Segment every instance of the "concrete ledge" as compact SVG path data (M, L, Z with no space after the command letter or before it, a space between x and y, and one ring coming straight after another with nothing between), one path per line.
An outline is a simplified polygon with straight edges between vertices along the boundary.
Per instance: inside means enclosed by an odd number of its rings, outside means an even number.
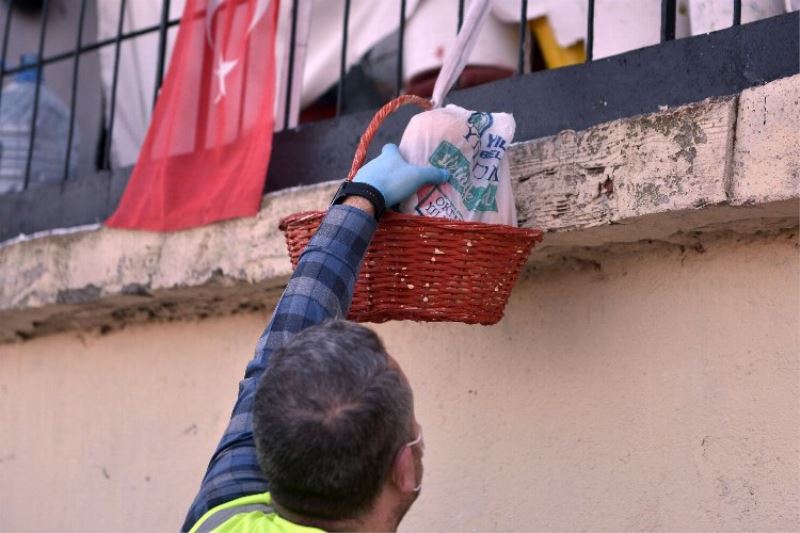
M103 228L65 235L46 236L4 246L0 250L0 268L4 281L0 287L0 343L68 329L97 327L104 331L124 324L155 319L167 320L232 313L272 305L292 271L282 236L277 227L280 219L293 212L325 207L337 185L332 183L267 195L257 217L229 221L191 230L173 233L140 232Z
M729 97L602 124L580 132L566 131L551 137L515 144L509 154L521 225L544 229L548 234L531 256L532 264L556 266L569 257L585 259L626 244L655 242L702 248L705 239L795 228L798 224L800 162L800 76L793 76ZM332 183L267 195L258 216L170 234L103 229L42 237L0 246L0 343L76 328L98 328L104 332L133 322L209 316L271 307L291 272L278 220L295 211L325 208L337 184Z
M788 197L797 197L800 184L800 77L795 76L775 81L762 87L745 90L739 98L738 117L736 128L736 140L731 181L731 201L736 205L746 205L784 199Z

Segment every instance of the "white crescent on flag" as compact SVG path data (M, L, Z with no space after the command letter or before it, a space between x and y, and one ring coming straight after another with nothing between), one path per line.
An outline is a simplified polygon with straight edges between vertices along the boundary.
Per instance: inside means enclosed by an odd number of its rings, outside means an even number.
M215 48L215 43L213 37L211 33L211 29L214 15L219 8L226 0L209 0L206 7L205 24L206 36L210 47L213 49Z
M258 23L265 14L270 4L271 0L256 0L256 5L253 16L248 28L247 33L250 33L252 30Z

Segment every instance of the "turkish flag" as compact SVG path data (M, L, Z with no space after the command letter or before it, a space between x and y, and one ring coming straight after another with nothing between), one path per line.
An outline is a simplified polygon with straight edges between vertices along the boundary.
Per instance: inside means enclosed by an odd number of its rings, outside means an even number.
M275 86L275 39L279 0L187 0L172 57L139 157L116 212L105 223L112 227L165 231L180 230L230 218L255 215L259 209L271 151Z

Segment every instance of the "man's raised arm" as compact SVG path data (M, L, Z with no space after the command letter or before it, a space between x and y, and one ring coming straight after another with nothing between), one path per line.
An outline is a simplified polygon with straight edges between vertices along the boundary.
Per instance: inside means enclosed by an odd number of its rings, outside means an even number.
M405 163L394 145L387 145L380 156L363 167L354 178L355 182L367 185L363 192L356 190L350 195L343 195L335 200L342 204L332 206L316 233L303 253L269 323L257 344L254 357L247 365L230 421L212 457L198 493L189 510L182 529L186 532L206 512L221 504L243 496L266 492L269 485L258 464L252 433L252 408L257 385L267 366L270 353L300 331L329 319L345 317L350 305L359 268L377 226L374 193L379 193L378 203L390 206L399 203L426 183L440 183L447 180L448 174L440 169L415 167Z

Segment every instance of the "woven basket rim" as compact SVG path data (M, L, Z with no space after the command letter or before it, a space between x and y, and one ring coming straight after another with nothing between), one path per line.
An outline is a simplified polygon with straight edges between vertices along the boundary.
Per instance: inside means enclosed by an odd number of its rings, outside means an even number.
M501 224L495 224L472 221L464 221L394 212L387 211L382 220L381 225L396 222L410 222L421 227L444 228L457 232L479 232L493 234L500 232L523 234L535 237L540 237L544 234L540 229L524 228ZM328 211L318 210L309 210L291 214L283 218L279 224L279 229L284 232L317 218L325 215Z

